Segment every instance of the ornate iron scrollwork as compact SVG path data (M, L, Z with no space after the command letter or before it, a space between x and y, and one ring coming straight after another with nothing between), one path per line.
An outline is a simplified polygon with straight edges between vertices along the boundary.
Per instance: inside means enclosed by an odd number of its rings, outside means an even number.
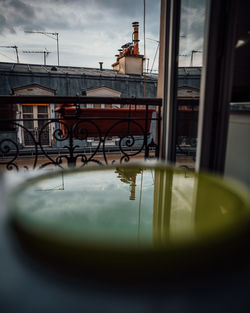
M4 138L0 139L0 165L8 170L24 168L28 169L55 167L63 168L75 166L81 167L93 163L101 165L110 164L116 162L128 162L134 157L142 153L146 153L150 147L153 151L157 152L157 145L148 142L148 133L145 133L145 127L135 119L131 118L109 121L110 127L103 134L97 121L89 118L83 118L78 114L74 117L67 117L66 121L63 117L48 119L41 119L41 127L35 132L25 126L25 120L14 120L10 122L14 124L16 131L16 135L19 134L20 138L26 138L26 141L19 142L9 138ZM128 130L111 140L112 146L108 143L113 136L116 128L122 128ZM110 158L109 151L111 149L113 153L120 154L119 160ZM131 129L132 125L136 131L136 136ZM93 130L96 138L92 138Z

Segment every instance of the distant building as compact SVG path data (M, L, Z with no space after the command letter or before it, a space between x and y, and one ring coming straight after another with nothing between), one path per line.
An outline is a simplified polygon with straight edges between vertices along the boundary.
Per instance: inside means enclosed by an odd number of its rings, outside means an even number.
M115 70L90 68L73 67L59 66L60 67L51 66L10 63L6 63L0 62L0 95L16 95L81 96L124 97L149 98L155 98L157 93L157 75L153 74L126 74L120 73ZM179 68L178 95L180 101L183 109L188 112L188 105L196 102L198 105L201 69L199 68ZM51 118L55 117L55 103L45 105L15 105L6 107L7 104L0 104L0 108L1 118L11 119L22 118ZM29 138L24 136L19 129L19 134L13 134L13 129L1 126L0 131L0 138L11 136L11 138L15 137L20 144L25 147L30 145ZM180 111L180 117L182 120L181 133L190 132L195 135L197 121L193 121L193 113L187 113L184 117ZM38 126L35 121L24 126L33 133ZM49 136L44 138L44 144L49 146L52 144ZM89 108L94 106L88 103ZM104 107L104 105L99 105L99 107ZM190 119L187 114L191 114Z

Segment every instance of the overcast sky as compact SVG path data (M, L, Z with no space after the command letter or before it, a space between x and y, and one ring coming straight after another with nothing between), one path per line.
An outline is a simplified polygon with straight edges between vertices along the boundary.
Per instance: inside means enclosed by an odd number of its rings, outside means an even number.
M104 62L104 68L111 68L111 64L115 62L115 55L117 51L123 44L131 41L132 31L132 22L136 21L140 22L140 52L143 53L143 0L0 0L0 33L1 45L14 45L18 47L20 62L43 64L43 54L25 54L22 50L42 51L46 48L50 53L47 58L47 64L57 64L56 41L42 34L27 34L25 30L36 31L59 32L60 65L92 67L98 67L100 61ZM190 62L190 54L192 50L202 50L202 46L205 0L182 0L181 34L186 36L180 39L180 55L180 65L189 66ZM149 59L149 70L151 70L158 43L160 23L160 0L146 0L146 55ZM14 49L0 48L0 61L10 62L17 61ZM201 53L195 53L193 65L201 65ZM154 71L158 69L158 54L154 66Z

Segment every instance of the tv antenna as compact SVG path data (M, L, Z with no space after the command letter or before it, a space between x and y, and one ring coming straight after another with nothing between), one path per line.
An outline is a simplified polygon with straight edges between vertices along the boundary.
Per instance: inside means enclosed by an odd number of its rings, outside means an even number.
M153 69L157 54L159 49L160 43L160 41L155 39L149 38L145 38L148 40L156 42L158 44L156 49L152 64L151 68L150 73L152 73ZM178 37L184 38L187 36L183 34L182 34Z
M59 37L58 39L59 33L55 32L51 32L39 31L23 31L26 33L36 33L46 35L48 37L57 41L57 51L58 67L59 65Z
M195 53L202 53L202 51L200 50L192 50L191 53L190 67L194 66L193 65L193 57Z
M149 40L159 43L160 41L155 39L147 38L145 39Z
M152 73L154 65L156 58L157 53L158 53L160 42L161 41L149 38L145 38L152 41L153 41L157 43L157 46L153 60L151 68L150 73Z
M21 52L26 53L32 53L36 54L34 53L40 54L38 53L43 53L44 57L44 65L46 65L46 57L47 57L49 53L52 53L46 50L48 49L43 50L45 51L38 51L26 50Z
M18 52L18 48L15 44L14 46L0 46L2 48L11 48L15 49L17 59L17 63L20 63L19 58Z

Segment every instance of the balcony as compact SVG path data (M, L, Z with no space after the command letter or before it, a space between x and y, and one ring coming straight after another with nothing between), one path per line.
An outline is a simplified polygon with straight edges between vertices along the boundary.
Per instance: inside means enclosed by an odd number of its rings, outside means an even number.
M84 166L88 164L95 164L106 165L116 163L124 163L141 159L158 159L160 147L158 141L161 131L161 114L162 100L155 98L127 98L93 97L25 96L1 96L2 108L0 124L0 167L8 170L31 169L54 167L64 168ZM178 165L193 166L196 150L196 137L198 114L198 101L180 100L178 102L178 115L179 123L176 149Z
M64 168L69 167L79 167L91 164L107 165L116 162L123 163L136 159L159 158L159 146L156 139L160 137L161 105L161 99L116 98L84 97L12 96L1 96L1 102L5 104L2 108L2 114L5 118L0 121L1 132L0 139L1 166L9 170L27 168L31 169L54 167ZM86 104L91 104L99 108L87 108ZM17 107L19 118L15 118ZM15 110L9 109L15 106ZM104 104L105 108L100 107Z

